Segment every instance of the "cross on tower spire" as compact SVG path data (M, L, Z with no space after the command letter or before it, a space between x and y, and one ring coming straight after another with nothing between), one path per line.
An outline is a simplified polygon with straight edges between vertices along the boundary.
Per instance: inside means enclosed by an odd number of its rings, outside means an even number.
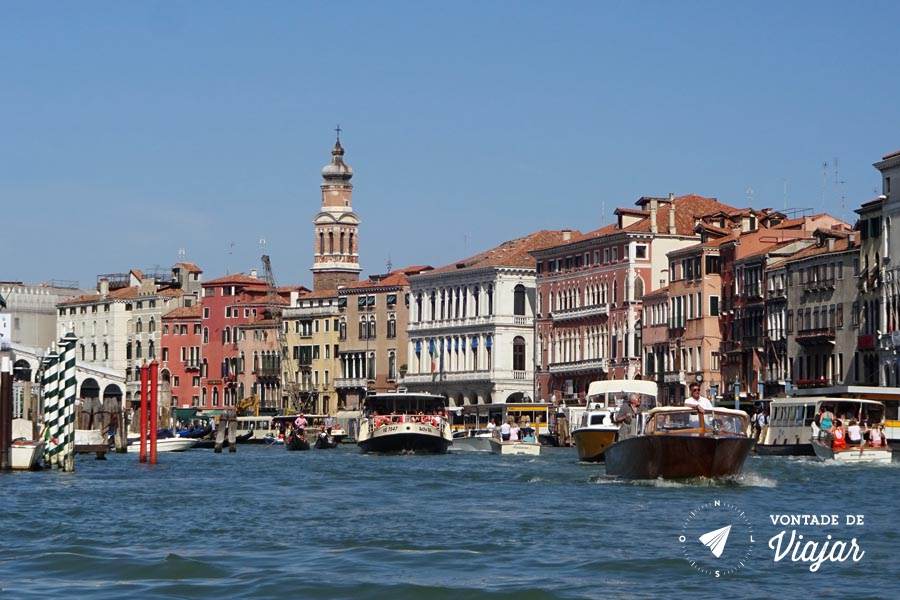
M342 131L339 125L339 123L335 129L335 130L337 133L337 140L339 143L340 139L340 132Z

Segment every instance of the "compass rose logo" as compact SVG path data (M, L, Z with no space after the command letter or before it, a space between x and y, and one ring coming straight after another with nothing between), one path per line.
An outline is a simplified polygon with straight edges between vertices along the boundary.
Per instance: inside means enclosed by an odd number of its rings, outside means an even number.
M704 504L691 511L684 523L678 539L685 558L693 568L702 573L716 577L734 574L746 564L752 554L754 542L752 525L743 510L732 504L715 500Z

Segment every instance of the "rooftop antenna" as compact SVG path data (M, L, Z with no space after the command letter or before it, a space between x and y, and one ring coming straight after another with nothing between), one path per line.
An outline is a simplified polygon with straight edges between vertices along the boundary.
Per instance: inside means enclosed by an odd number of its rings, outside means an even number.
M827 180L828 162L824 160L822 164L823 171L823 175L821 195L821 201L823 205L825 201L826 187Z
M260 252L264 254L265 253L266 239L264 238L260 238L258 242L260 250Z
M229 256L227 265L226 266L226 275L230 274L230 263L233 253L233 249L235 245L235 244L234 240L229 243L229 247L228 256Z
M750 207L752 208L753 204L753 197L754 191L752 188L748 188L745 193L746 193L748 202Z
M842 217L846 215L845 200L845 196L843 192L843 187L838 187L846 183L846 181L839 178L839 158L835 157L833 162L834 174L834 179L835 187L839 189L840 196L841 200L841 213L840 213Z
M786 213L788 204L787 195L788 180L787 178L783 178L783 198L784 210Z
M178 253L178 258L179 262L184 262L186 253L185 248L181 247L183 248L179 248Z
M392 268L393 264L389 255L387 261L386 267L387 265L387 272L390 273L392 272Z

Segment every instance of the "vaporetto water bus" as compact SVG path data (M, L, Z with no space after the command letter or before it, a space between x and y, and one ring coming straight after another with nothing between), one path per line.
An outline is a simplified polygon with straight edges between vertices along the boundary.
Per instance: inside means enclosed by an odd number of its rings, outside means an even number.
M580 461L595 462L603 460L605 450L616 441L619 428L614 422L614 415L631 394L638 394L641 399L641 407L646 410L655 406L658 388L654 381L644 380L604 380L593 382L589 385L586 404L586 410L582 413L580 421L571 433L573 437Z
M443 396L426 393L399 392L369 394L366 398L364 405L365 415L360 421L357 443L362 453L426 453L441 454L446 453L452 442L452 432L446 413L447 399Z
M817 398L775 398L769 402L769 424L763 427L760 440L756 445L756 452L761 455L792 456L810 456L814 455L811 439L813 432L812 428L817 411L816 406Z

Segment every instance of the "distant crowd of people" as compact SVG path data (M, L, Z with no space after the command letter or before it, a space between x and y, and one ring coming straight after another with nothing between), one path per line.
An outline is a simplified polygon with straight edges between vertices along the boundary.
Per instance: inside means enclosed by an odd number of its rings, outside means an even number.
M840 450L852 446L882 447L887 445L882 423L871 423L867 415L862 417L858 420L851 415L845 415L844 419L837 418L828 406L821 406L819 414L816 418L816 422L819 432L819 439L831 444L833 450ZM848 423L845 428L844 421Z

